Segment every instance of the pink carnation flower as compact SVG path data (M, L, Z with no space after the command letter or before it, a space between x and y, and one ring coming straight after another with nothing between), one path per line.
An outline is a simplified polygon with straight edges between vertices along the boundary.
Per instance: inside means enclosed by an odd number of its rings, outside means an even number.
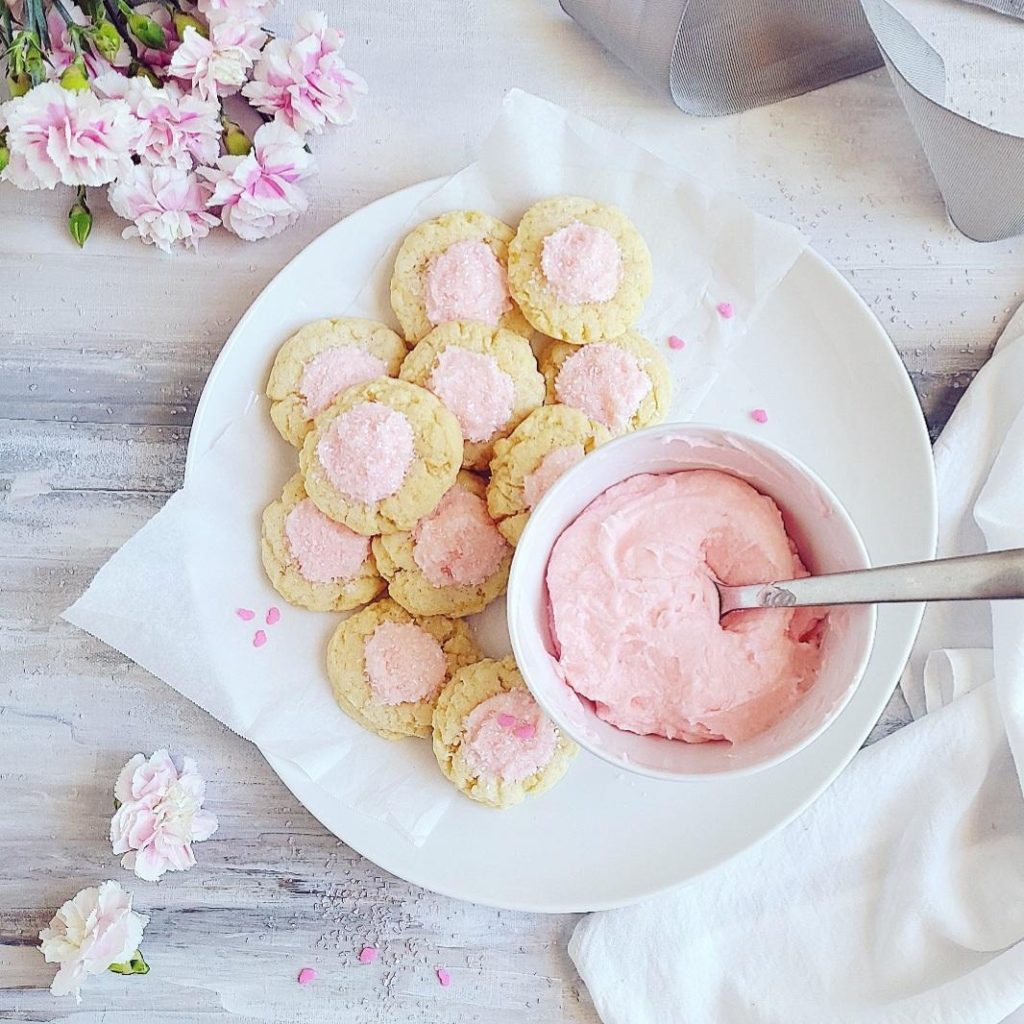
M238 93L268 36L252 23L237 21L224 21L212 24L209 39L204 38L193 27L186 28L183 41L174 53L167 70L171 76L188 80L202 99L209 99Z
M90 92L72 92L51 81L37 86L24 95L0 106L0 127L6 126L10 162L0 177L23 189L53 188L58 184L95 186L105 184L132 168L131 149L138 129L125 101L102 100Z
M112 73L98 77L93 83L93 89L102 98L123 99L138 122L134 150L145 162L157 165L171 164L188 171L195 163L213 163L220 152L221 127L219 119L219 104L214 100L205 100L194 94L184 92L176 83L169 82L157 90L148 79Z
M223 21L239 21L259 25L266 9L273 5L271 0L197 0L198 11L204 16L210 25Z
M327 27L325 16L319 12L309 12L298 21L300 33L293 41L273 40L267 45L255 67L253 79L241 91L257 109L274 116L302 134L309 132L322 133L328 125L343 125L355 118L354 96L368 92L365 81L346 66L340 55L344 39L343 33Z
M40 949L46 961L60 965L51 985L51 992L58 996L72 994L81 1002L80 988L88 977L107 971L112 964L125 964L137 953L149 918L132 910L132 897L115 881L106 881L99 886L86 888L62 905L50 922L40 933Z
M297 183L311 174L312 156L305 150L301 136L284 124L276 121L262 126L254 135L252 152L245 156L221 156L216 167L202 167L197 170L215 185L208 206L219 209L223 225L243 239L256 240L276 235L295 221L308 208L308 199Z
M46 65L47 77L56 80L78 55L71 41L68 26L56 8L50 7L46 15L46 22L51 44ZM93 77L110 72L116 67L127 68L131 61L131 53L126 43L122 40L119 50L112 63L93 53L88 46L83 47L82 54L89 76ZM64 0L64 4L73 22L81 26L89 26L90 20L82 10L70 0Z
M110 834L114 854L124 854L121 865L145 880L156 881L168 870L188 870L195 862L191 844L208 839L216 830L218 823L214 815L202 809L205 793L205 784L192 758L185 758L180 775L166 750L159 750L147 760L141 753L136 755L122 768L115 785L115 796L121 803L111 822ZM149 168L144 166L137 169L147 181L163 173L191 178L172 168Z

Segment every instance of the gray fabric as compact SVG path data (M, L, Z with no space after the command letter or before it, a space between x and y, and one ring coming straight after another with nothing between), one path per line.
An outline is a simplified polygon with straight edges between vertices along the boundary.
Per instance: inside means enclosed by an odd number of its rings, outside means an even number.
M672 99L685 112L702 116L726 114L777 101L881 65L881 59L858 0L561 0L562 8L616 56L661 91L667 88Z
M888 69L915 130L944 199L951 221L963 233L976 241L992 241L1024 233L1024 139L988 128L951 111L945 105L945 70L941 58L910 23L885 0L862 0L868 19L877 36Z

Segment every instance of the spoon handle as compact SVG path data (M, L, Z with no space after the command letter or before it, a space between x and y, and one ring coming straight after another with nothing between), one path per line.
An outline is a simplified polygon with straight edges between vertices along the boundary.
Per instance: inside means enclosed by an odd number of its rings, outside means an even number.
M810 577L794 580L738 587L720 586L722 615L731 610L754 608L960 600L1024 599L1024 548L961 557L933 560Z

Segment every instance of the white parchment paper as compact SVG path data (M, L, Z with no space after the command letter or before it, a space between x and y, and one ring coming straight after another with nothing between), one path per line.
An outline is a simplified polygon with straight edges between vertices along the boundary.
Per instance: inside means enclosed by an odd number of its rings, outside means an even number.
M325 671L326 644L341 617L291 608L272 589L263 572L259 552L260 514L296 467L295 451L281 441L270 423L262 393L271 362L284 337L263 336L251 321L239 327L237 342L265 346L262 375L248 383L253 397L208 452L200 453L187 485L100 570L87 592L64 614L67 619L118 649L274 758L290 761L333 798L357 812L388 823L410 842L422 844L456 795L437 770L428 742L390 743L362 730L335 706ZM655 285L639 328L670 358L675 386L674 419L690 416L751 322L805 246L799 233L759 216L616 135L529 94L514 91L506 98L498 125L483 144L478 161L452 177L423 203L409 202L408 226L450 209L477 207L513 223L531 202L552 194L582 194L617 204L634 220L652 249ZM387 282L400 236L379 239L381 255L349 312L391 322ZM507 649L500 601L473 622L485 654L499 655ZM664 347L670 333L688 342L678 353ZM322 302L321 297L293 295L296 308ZM715 309L729 302L736 314L726 320ZM268 609L280 609L280 621L267 624ZM257 628L268 637L260 647L252 643ZM251 622L238 617L238 608L254 612Z

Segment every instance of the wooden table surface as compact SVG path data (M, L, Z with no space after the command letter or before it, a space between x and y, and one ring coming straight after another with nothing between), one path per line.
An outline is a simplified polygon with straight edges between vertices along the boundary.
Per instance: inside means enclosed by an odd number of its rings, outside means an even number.
M207 373L233 324L275 272L323 229L369 201L416 181L452 171L470 160L506 89L516 84L602 122L743 196L755 209L799 226L871 305L903 356L934 432L941 426L1022 295L1024 272L1020 243L973 244L949 226L933 182L885 72L879 71L764 110L710 122L684 117L613 61L559 12L555 0L354 0L344 5L327 0L328 15L348 31L348 60L372 85L358 123L315 144L320 170L309 216L279 238L250 246L226 236L208 241L201 254L170 257L117 237L122 224L101 208L86 252L77 252L63 234L67 196L0 188L0 864L0 1019L219 1024L224 1021L585 1022L597 1019L564 951L574 920L481 909L427 893L388 876L325 832L293 799L254 749L131 662L58 618L108 556L152 516L182 481L189 425ZM106 836L112 779L129 754L164 747L199 757L222 825L193 870L155 886L133 880L115 864ZM88 985L81 1007L47 992L52 971L33 947L51 912L78 889L108 876L129 884L152 917L144 945L154 971L144 980L106 977ZM352 954L368 939L384 951L379 965L357 967ZM320 981L303 989L293 979L305 964L319 968ZM271 22L285 29L297 5L284 0ZM452 987L441 990L431 971L442 963L452 972ZM897 698L885 729L902 719Z

